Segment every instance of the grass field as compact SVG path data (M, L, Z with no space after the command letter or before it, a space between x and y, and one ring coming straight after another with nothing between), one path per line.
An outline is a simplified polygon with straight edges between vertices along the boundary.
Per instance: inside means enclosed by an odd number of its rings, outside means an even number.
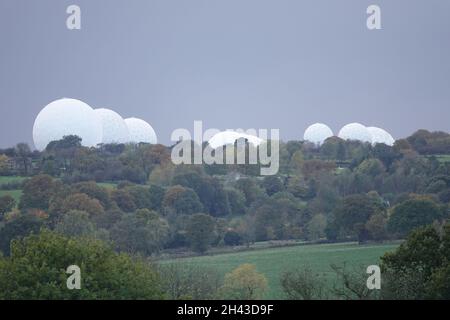
M331 282L335 280L335 276L330 267L331 264L341 264L345 262L348 267L352 267L367 266L379 263L379 258L385 253L395 249L398 245L398 243L374 245L359 245L356 243L340 243L338 244L328 244L306 245L250 251L237 253L223 254L190 258L183 258L163 261L162 263L177 262L213 268L223 275L244 263L250 263L255 265L258 271L264 274L268 280L269 288L265 298L272 299L282 299L284 298L279 279L281 274L285 271L296 267L304 265L308 266L318 273L324 273Z
M439 162L444 163L450 162L450 155L446 154L442 154L440 155L433 155ZM425 156L427 158L431 158L432 156L427 156L429 155Z
M26 179L26 177L14 176L0 176L0 185L5 184L19 182L21 182ZM18 205L20 198L22 194L22 190L0 190L0 197L7 195L8 195L12 196L16 201Z
M0 197L7 195L9 195L13 197L16 201L18 205L20 198L22 194L22 190L0 190Z
M107 189L115 189L117 186L117 184L113 183L107 183L103 182L101 183L97 183L97 185Z
M20 182L26 179L26 177L14 176L0 176L0 185L13 182Z

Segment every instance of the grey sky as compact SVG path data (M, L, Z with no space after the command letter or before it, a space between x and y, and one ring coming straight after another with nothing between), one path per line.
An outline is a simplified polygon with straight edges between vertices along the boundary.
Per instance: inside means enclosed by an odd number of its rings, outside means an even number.
M94 107L112 108L126 117L141 117L154 127L160 142L169 143L171 132L178 127L193 130L193 120L203 120L206 127L223 129L232 128L279 128L282 139L300 139L309 124L320 121L329 125L336 133L343 124L356 121L385 128L397 138L406 136L419 128L450 131L450 1L446 0L339 0L141 0L38 0L0 0L0 147L6 147L22 141L32 143L32 125L37 114L43 106L56 99L66 97L81 99ZM66 27L66 7L71 4L80 5L82 12L82 31L69 31ZM370 31L366 28L366 7L377 3L382 9L382 30Z

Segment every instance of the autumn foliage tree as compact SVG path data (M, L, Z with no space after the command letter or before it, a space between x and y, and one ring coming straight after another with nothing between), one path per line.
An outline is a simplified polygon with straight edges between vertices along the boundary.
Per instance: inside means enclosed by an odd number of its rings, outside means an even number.
M257 271L255 266L251 264L243 264L232 271L232 272L225 275L224 283L220 290L223 298L225 299L240 300L255 300L262 299L267 289L267 280L265 276Z

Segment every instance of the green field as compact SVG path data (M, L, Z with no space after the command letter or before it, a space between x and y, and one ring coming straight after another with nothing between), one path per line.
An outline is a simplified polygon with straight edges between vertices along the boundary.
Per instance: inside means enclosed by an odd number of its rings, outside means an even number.
M9 195L13 197L16 201L18 205L20 198L22 194L22 190L0 190L0 197L7 195Z
M14 176L0 176L0 185L5 184L19 182L21 182L26 179L26 177ZM0 190L0 197L7 195L8 195L12 196L16 201L18 205L20 198L22 194L22 190Z
M202 266L216 269L219 273L223 275L244 263L250 263L255 265L258 271L265 275L269 284L269 289L265 298L272 299L282 299L284 298L279 279L280 275L283 271L304 265L308 266L318 273L325 273L330 282L334 281L335 276L330 267L331 264L341 264L345 262L348 267L352 267L367 266L379 263L379 259L385 252L393 250L398 246L398 243L374 245L359 245L356 243L341 243L335 244L304 245L281 248L275 248L242 252L238 253L222 254L189 258L183 258L172 260L167 260L160 263L176 262Z
M429 158L428 159L432 157L435 157L439 162L444 163L450 162L450 155L446 154L440 154L442 155L425 156L425 158Z
M26 179L26 177L14 176L0 176L0 185L9 183L14 182L20 182Z
M114 189L118 186L117 185L116 183L112 183L100 182L102 183L97 183L97 185L107 189Z

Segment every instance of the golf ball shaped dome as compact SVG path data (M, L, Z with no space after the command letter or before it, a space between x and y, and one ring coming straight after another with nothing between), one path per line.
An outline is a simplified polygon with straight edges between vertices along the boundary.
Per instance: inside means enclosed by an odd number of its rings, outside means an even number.
M320 146L326 139L333 136L333 132L332 131L327 125L320 123L315 123L307 128L304 133L304 140L315 144L316 145Z
M363 125L359 123L352 123L345 125L339 132L338 137L345 140L353 140L363 142L367 142L372 143L372 137L368 129Z
M129 132L128 127L123 118L119 114L112 110L103 108L93 110L98 117L99 117L102 125L102 143L106 144L117 143L126 143L130 141L130 136Z
M145 143L156 144L157 142L157 138L156 134L151 125L143 120L136 118L129 118L124 120L126 124L130 135L129 142L134 143L141 143L141 142Z
M42 109L35 120L33 128L33 138L36 149L41 151L45 149L50 142L61 139L65 136L72 135L78 135L82 140L82 146L92 147L102 142L102 127L100 119L96 116L93 110L88 104L76 99L63 98L52 102Z

